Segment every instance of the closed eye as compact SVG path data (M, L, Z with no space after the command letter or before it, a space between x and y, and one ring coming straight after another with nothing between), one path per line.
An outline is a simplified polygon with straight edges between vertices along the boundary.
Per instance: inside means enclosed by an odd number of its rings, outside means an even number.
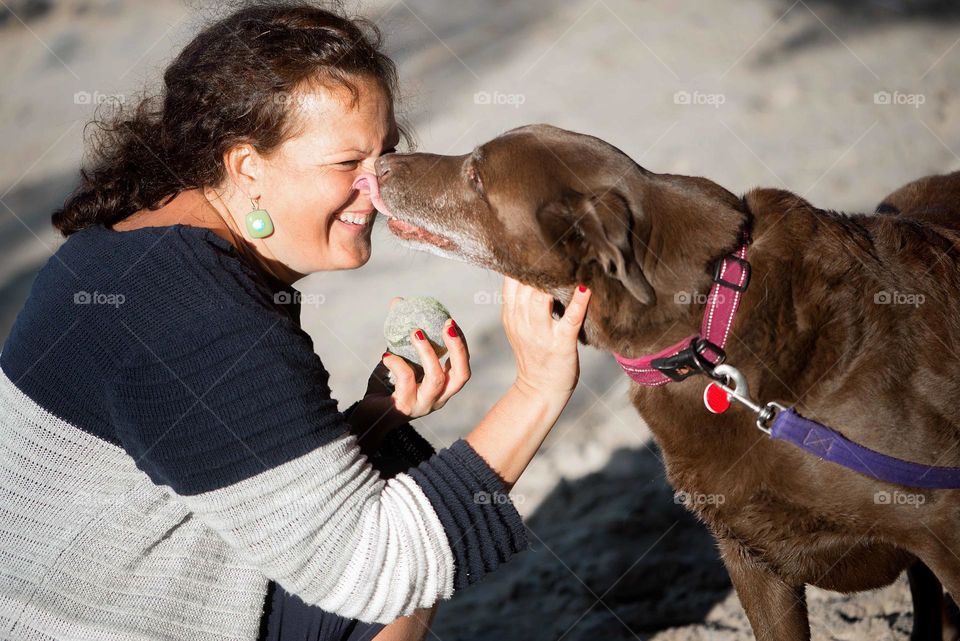
M351 170L356 169L363 161L362 157L357 159L345 160L332 164L336 167ZM395 146L388 149L381 151L379 155L383 155L396 152L397 150Z

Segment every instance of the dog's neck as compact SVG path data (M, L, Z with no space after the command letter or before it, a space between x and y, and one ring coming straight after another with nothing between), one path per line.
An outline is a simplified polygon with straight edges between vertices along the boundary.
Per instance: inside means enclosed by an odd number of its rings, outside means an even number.
M705 250L700 261L689 266L685 273L675 266L669 278L657 273L653 280L658 298L654 304L644 305L628 296L615 280L603 279L593 285L594 292L584 329L587 344L599 349L633 357L654 353L689 336L699 332L712 279L712 266L737 247L737 233L729 231L712 236L710 248ZM750 329L753 320L759 321L762 315L777 315L782 318L799 318L813 311L795 309L797 302L792 299L793 283L810 271L793 258L802 253L797 251L796 238L812 237L811 226L826 224L820 211L798 196L782 190L762 189L749 192L741 201L752 240L746 257L752 268L751 282L741 300L727 351L744 351L765 358L775 358L771 351L782 350L789 337L780 337L779 347L767 336L754 336ZM706 229L708 221L704 220L690 229ZM670 251L670 247L651 246L653 251Z
M751 231L752 217L742 200L743 211L731 210L718 225L717 212L705 212L700 220L695 219L696 212L689 213L689 220L671 220L672 225L685 229L684 233L663 230L655 214L645 238L637 242L645 248L642 257L643 268L654 288L656 299L646 305L632 297L617 280L599 273L590 282L593 294L583 332L587 343L599 349L618 353L627 357L636 357L655 352L699 331L708 292L712 283L713 268L716 262L737 249L741 230ZM690 230L711 229L711 232L692 236ZM657 211L655 205L647 211Z
M790 401L789 389L779 389L791 380L805 361L799 354L808 348L810 328L822 325L835 312L812 303L794 300L794 293L803 281L822 277L822 266L811 267L801 259L805 253L824 251L826 247L797 251L796 238L814 238L813 228L819 225L843 224L826 220L821 212L799 197L786 191L766 189L752 191L742 199L744 210L749 216L752 242L747 256L752 272L750 284L743 296L725 349L730 363L747 373L760 368L750 380L767 379L765 367L770 364L777 369L779 378L769 382L771 395ZM731 251L736 244L736 234L715 240L713 252L686 284L678 281L669 288L663 287L661 279L655 279L658 300L652 305L643 305L629 298L616 282L604 282L595 286L584 330L588 345L632 358L654 353L689 336L699 332L711 279L713 262ZM678 305L673 298L681 293L692 303ZM773 336L766 330L770 327L779 327L778 334ZM833 233L839 237L844 233L839 229Z

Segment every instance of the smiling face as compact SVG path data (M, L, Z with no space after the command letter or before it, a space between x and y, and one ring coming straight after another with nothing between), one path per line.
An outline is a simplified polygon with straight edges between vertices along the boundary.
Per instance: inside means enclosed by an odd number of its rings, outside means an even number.
M260 195L256 205L268 211L274 222L275 233L260 241L272 256L299 274L361 267L369 260L371 252L371 231L376 214L368 189L353 187L361 173L373 172L376 159L398 145L399 134L390 97L375 80L364 78L350 78L359 91L356 102L348 89L334 84L295 94L291 100L293 135L270 154L253 157L259 168L254 195Z

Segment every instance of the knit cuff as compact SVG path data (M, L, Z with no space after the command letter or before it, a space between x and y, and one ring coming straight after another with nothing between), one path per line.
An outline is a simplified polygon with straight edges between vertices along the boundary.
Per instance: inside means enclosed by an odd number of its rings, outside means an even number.
M436 452L432 445L423 437L407 422L387 432L377 450L369 456L370 463L380 474L381 478L388 479L417 465L433 456ZM358 406L361 401L357 401L341 412L347 421L352 413Z
M383 439L379 448L370 459L372 464L380 473L381 477L388 479L425 461L435 454L433 446L408 423L391 430Z
M527 549L528 541L525 527L501 479L465 440L461 439L407 473L421 486L444 528L455 562L454 591L476 582L508 560L516 553Z

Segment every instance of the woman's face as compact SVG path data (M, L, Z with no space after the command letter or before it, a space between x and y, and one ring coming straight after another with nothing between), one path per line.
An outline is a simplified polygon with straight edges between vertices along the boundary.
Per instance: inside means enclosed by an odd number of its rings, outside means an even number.
M319 271L353 269L364 265L370 258L372 225L377 213L371 202L369 191L354 189L353 182L362 173L374 173L374 162L381 154L390 152L398 143L398 131L390 98L377 81L367 78L354 78L359 94L354 104L349 89L335 85L291 97L292 118L296 128L293 135L272 153L261 157L256 189L261 196L257 204L268 211L275 227L274 233L261 241L273 256L288 268L303 275Z

